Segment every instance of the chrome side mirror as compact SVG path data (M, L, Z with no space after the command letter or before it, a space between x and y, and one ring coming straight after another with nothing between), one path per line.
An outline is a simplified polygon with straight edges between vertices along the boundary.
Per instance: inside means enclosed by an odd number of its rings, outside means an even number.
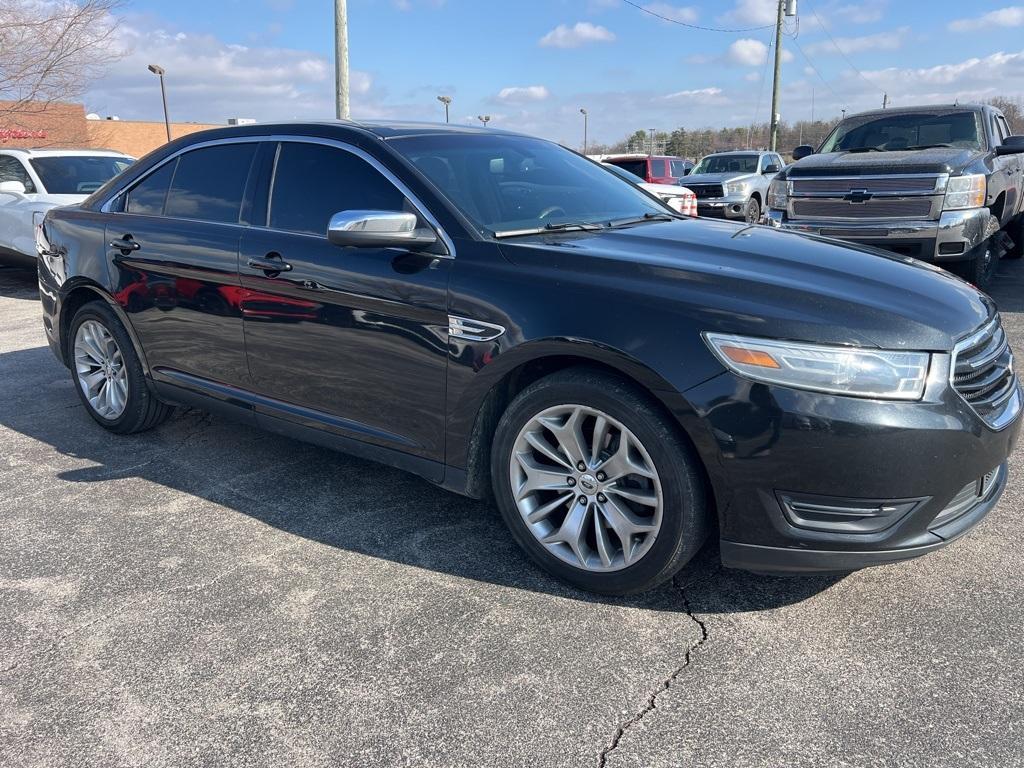
M0 194L8 194L18 196L24 196L26 193L26 187L21 181L14 180L8 181L0 182Z
M417 217L412 213L393 211L365 210L349 210L336 213L331 217L328 227L327 238L332 244L345 247L380 248L404 248L410 250L423 250L437 242L437 235L430 229L417 229Z

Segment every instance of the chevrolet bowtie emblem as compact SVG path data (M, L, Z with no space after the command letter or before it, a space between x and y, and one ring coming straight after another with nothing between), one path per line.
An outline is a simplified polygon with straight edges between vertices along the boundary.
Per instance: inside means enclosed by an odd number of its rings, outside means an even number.
M843 199L851 203L858 204L862 204L872 199L873 195L865 189L853 189Z

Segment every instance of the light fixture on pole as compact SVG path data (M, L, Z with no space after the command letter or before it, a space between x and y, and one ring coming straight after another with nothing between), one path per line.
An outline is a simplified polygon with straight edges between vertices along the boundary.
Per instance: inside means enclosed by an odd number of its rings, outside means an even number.
M445 95L439 95L436 99L444 105L445 113L445 122L448 123L449 121L449 107L452 102L452 97Z
M477 115L477 119L481 121L481 122L485 128L491 119L491 115Z
M149 64L148 70L159 77L162 99L167 142L171 142L171 132L168 111L166 94L164 80L165 70L157 64Z
M583 155L587 155L588 136L588 112L586 108L580 108L580 112L583 116L584 120L583 151Z

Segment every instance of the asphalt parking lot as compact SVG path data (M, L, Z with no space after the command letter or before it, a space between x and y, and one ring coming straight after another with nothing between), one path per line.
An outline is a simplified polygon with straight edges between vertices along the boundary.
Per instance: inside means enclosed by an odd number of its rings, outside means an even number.
M637 766L1024 766L1024 469L1019 451L1012 459L1014 478L1001 503L974 534L929 558L846 576L778 579L720 570L709 548L670 585L637 599L608 600L573 591L539 573L513 546L494 509L443 492L411 476L189 411L147 434L120 439L102 432L81 409L68 374L45 347L33 274L0 268L0 766ZM1024 263L1004 262L993 290L1019 355L1024 352Z

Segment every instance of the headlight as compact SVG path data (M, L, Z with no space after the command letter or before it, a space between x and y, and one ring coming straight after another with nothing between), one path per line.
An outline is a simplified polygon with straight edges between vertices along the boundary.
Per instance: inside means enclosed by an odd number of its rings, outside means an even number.
M943 210L958 210L982 207L985 203L987 190L986 185L986 177L982 173L949 178L947 186Z
M744 194L748 191L749 183L746 181L735 181L726 183L726 193L732 195L739 195Z
M931 358L928 353L888 351L817 345L712 333L705 333L704 337L712 351L725 366L741 376L770 384L842 395L897 400L918 400L923 396Z
M768 207L772 209L783 210L787 209L788 199L788 182L785 180L776 179L771 182L767 196Z

